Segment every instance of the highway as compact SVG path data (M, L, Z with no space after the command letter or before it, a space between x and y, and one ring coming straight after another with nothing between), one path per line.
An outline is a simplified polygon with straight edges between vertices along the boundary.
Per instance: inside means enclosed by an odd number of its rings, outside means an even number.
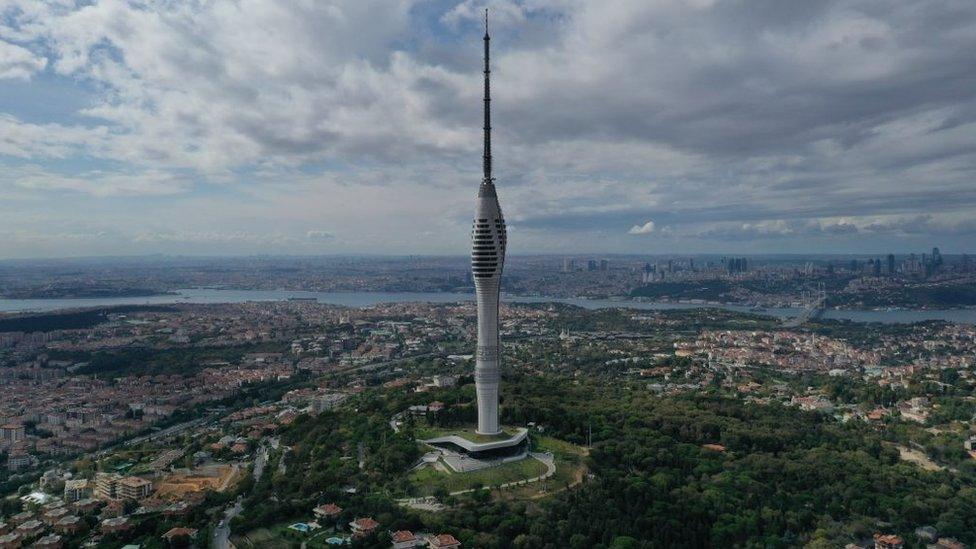
M102 458L121 447L128 446L135 446L144 442L165 438L179 433L185 430L197 427L213 420L215 416L207 416L209 417L200 418L179 424L151 433L120 442L97 452L92 456L98 459Z

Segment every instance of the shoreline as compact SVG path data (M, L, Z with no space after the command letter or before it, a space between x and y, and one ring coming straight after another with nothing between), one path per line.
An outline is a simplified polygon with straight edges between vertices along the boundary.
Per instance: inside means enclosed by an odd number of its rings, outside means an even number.
M229 304L262 301L316 302L356 308L369 307L387 303L423 302L442 303L474 301L474 292L360 292L352 291L320 292L296 290L243 290L204 288L188 288L157 295L142 297L14 300L0 298L0 315L59 312L130 305ZM503 294L501 300L510 303L559 303L592 309L623 308L638 310L702 309L712 308L785 319L802 315L802 309L790 307L759 308L753 304L728 304L703 301L654 301L629 299L621 297L602 298L582 297L573 298ZM822 319L849 320L858 322L911 323L933 320L976 324L976 307L959 307L941 309L921 308L917 309L895 308L861 309L824 308Z
M202 287L146 293L90 296L0 296L0 306L5 302L15 302L76 301L119 300L153 298L172 296L176 297L183 296L186 291L243 292L271 292L346 295L372 294L423 295L437 294L450 295L465 295L461 292L449 291L351 290L326 290L250 289L206 286ZM502 297L515 298L520 302L564 302L573 300L593 302L603 301L620 303L623 308L628 304L654 304L701 308L748 308L752 312L760 314L769 309L801 309L795 306L784 304L759 305L754 303L702 300L647 299L624 296L595 297L591 296L557 296L534 294L514 294L502 293ZM852 312L901 312L976 311L976 305L948 305L940 307L920 306L849 307L841 306L824 307L824 310ZM310 302L319 301L314 297L294 296L280 299L297 302ZM168 304L195 303L191 301L176 301ZM0 314L8 312L19 312L0 310ZM21 312L32 312L27 309ZM92 305L98 307L103 305Z

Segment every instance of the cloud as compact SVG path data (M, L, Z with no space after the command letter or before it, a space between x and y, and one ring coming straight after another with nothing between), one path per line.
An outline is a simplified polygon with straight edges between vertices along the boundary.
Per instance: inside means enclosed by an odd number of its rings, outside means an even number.
M88 128L55 123L39 124L25 122L9 114L0 113L0 154L26 159L41 160L56 158L66 158L80 154L106 154L110 133L106 127Z
M29 165L11 169L0 175L0 185L11 185L24 189L62 194L66 193L82 193L98 197L143 196L160 196L177 194L185 192L190 188L187 180L166 172L150 171L131 173L106 173L98 171L85 172L74 175L66 175L48 171L41 167Z
M184 231L169 232L143 233L137 235L133 240L138 243L146 243L169 242L185 244L190 243L245 243L274 245L290 243L291 239L285 235L278 233L257 233L241 231L231 233Z
M43 57L37 56L27 49L5 41L0 39L0 79L16 79L29 80L34 74L43 70L47 64L47 59Z
M652 233L655 229L655 223L649 220L642 225L634 225L629 229L628 234L635 235L644 235Z
M84 215L68 203L77 196L132 200L114 219L131 239L139 222L152 222L154 234L179 234L183 217L149 207L178 196L184 207L210 208L192 232L203 235L273 234L282 223L290 250L306 250L325 237L309 235L328 211L328 224L357 239L329 244L361 251L397 250L463 253L480 160L481 18L485 5L493 9L493 86L495 174L506 215L521 230L513 251L545 251L571 243L585 248L631 251L681 244L683 252L749 242L800 249L810 242L891 242L898 235L936 239L973 251L961 219L976 216L976 84L976 4L891 1L880 11L872 0L743 3L622 0L468 0L433 4L410 0L143 2L116 0L81 2L5 0L0 12L0 95L24 81L62 87L63 97L80 98L78 110L57 115L43 103L61 104L38 91L5 102L0 118L0 156L3 192L43 196L56 214L81 222ZM633 219L654 219L658 239L628 239ZM1 207L0 231L11 226L19 203ZM235 239L242 246L280 246L269 239ZM20 220L41 229L53 217Z
M202 4L178 2L152 4L107 0L69 8L51 3L44 11L22 7L28 2L11 1L8 8L18 33L32 40L44 42L52 54L52 65L56 73L92 82L106 91L81 113L111 130L111 143L97 152L101 157L162 167L192 168L208 174L253 163L289 164L314 161L345 152L393 155L408 151L474 144L478 136L464 134L431 113L432 84L453 89L452 74L396 51L393 46L407 32L410 1L363 0L333 3L215 2Z
M308 230L306 233L306 237L310 240L318 240L322 241L333 240L336 238L334 234L330 232L323 230Z
M466 0L449 9L441 18L443 23L456 27L463 21L483 23L486 8L490 10L490 24L493 28L502 25L524 22L527 15L527 7L518 2L510 0L492 0L488 1L476 0Z

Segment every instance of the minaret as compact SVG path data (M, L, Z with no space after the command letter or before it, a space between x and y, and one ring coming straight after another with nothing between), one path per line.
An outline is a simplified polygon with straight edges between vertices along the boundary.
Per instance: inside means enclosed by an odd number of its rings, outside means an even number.
M484 132L483 177L478 193L476 212L472 232L472 271L475 283L478 315L478 343L476 357L475 379L478 409L478 433L492 435L500 432L498 413L498 395L500 379L499 324L499 304L500 280L503 269L506 244L506 227L497 198L492 171L490 131L489 44L488 23L486 10L484 45Z

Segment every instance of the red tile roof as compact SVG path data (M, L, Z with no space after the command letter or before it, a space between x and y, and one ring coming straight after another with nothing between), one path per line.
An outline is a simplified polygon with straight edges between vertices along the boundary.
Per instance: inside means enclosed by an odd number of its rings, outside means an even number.
M449 534L440 534L436 536L431 538L430 537L431 547L446 547L457 546L461 543L453 536Z
M188 537L192 538L197 534L197 530L188 528L180 527L175 527L164 533L162 537L168 540L179 537Z
M342 512L342 508L337 505L333 503L329 503L317 507L314 511L327 516L332 516L340 514Z
M409 531L397 531L391 535L393 543L399 543L412 541L417 539L413 533Z
M379 526L379 523L370 517L363 518L355 519L354 523L359 529L364 530L369 530L374 529Z

